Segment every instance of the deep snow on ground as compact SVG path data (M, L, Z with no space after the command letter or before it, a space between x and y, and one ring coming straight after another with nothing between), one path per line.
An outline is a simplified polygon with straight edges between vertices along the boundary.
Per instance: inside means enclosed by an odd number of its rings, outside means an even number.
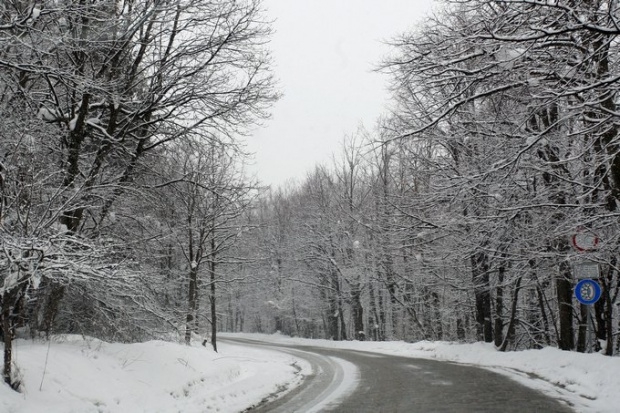
M531 350L511 352L498 352L493 344L485 343L464 344L448 342L419 342L415 343L395 342L371 342L315 340L292 338L280 335L234 334L223 334L227 336L261 340L281 344L289 344L348 349L409 357L443 360L483 367L508 376L526 386L540 390L551 397L565 401L578 413L615 413L620 411L620 357L610 357L599 354L587 354L564 351L549 347L539 350Z
M184 412L217 412L228 413L239 412L286 388L290 389L301 382L303 376L310 373L310 365L287 354L221 343L218 354L198 344L190 347L176 343L157 341L135 344L108 343L78 336L61 336L51 342L16 340L15 358L25 386L22 393L13 392L4 384L0 384L0 413L57 413ZM480 343L462 344L443 342L340 342L292 338L279 335L222 334L222 337L240 337L282 344L321 346L404 356L436 359L481 366L507 375L520 382L571 404L577 412L612 413L620 410L620 358L561 351L553 348L503 353L496 351L493 345ZM47 367L45 361L49 349Z
M62 336L54 339L50 344L40 341L16 340L14 348L14 357L24 384L22 394L14 392L4 383L0 384L0 413L96 413L180 412L184 413L205 412L239 412L284 389L298 385L303 375L311 372L310 365L287 354L220 343L218 347L219 353L215 353L210 346L204 347L198 343L193 346L161 341L132 344L107 343L99 340L77 336ZM45 361L49 349L47 367Z

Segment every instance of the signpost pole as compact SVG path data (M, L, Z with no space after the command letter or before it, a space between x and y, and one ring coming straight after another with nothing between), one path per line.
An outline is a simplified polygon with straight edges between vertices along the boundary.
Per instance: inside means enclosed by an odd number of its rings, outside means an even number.
M588 353L592 353L593 349L593 343L592 339L594 326L593 325L593 319L592 321L593 313L592 315L593 306L589 305L585 307L587 307L587 327L586 340L587 338L586 347L586 352Z
M585 351L591 353L595 347L592 340L596 339L594 329L594 313L593 304L597 302L601 295L601 288L597 281L600 277L600 269L598 263L592 262L582 261L574 265L574 272L575 276L579 281L575 287L575 297L585 309L586 318ZM587 253L597 250L599 243L599 238L594 232L583 229L579 229L571 238L571 243L576 251L580 253ZM582 310L581 314L585 313Z

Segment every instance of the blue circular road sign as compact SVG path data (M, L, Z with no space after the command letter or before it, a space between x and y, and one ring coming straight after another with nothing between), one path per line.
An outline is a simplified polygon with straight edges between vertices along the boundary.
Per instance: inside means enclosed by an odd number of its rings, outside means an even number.
M595 303L600 299L602 291L600 285L595 280L585 279L578 282L575 288L575 296L579 302L585 305L591 305Z

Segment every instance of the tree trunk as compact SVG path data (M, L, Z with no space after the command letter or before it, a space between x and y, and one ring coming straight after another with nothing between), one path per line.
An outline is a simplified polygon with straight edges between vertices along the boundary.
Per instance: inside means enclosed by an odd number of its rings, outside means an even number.
M499 349L502 352L506 351L507 347L510 342L514 340L517 319L516 318L518 299L518 297L521 286L522 277L520 276L516 280L511 309L510 317L506 335Z
M338 340L347 340L347 336L346 325L344 318L344 314L342 294L340 286L340 281L334 272L336 291L337 295L336 300L337 298L338 319L339 323L338 334Z
M291 303L293 319L295 330L295 335L300 337L301 333L301 329L297 313L296 303L295 296L295 292L294 288L291 288Z
M12 389L17 390L20 384L18 381L13 381L12 372L12 344L14 337L14 324L11 319L17 299L19 295L19 288L14 288L7 291L0 297L1 306L0 311L0 318L4 347L4 353L3 376L4 380Z
M338 323L337 306L334 299L330 299L330 304L328 308L329 314L327 315L328 333L328 339L333 340L338 340Z
M464 341L466 337L466 333L464 325L463 319L459 317L459 318L456 319L456 328L457 340L460 341Z
M191 267L189 275L188 307L186 318L185 341L186 345L191 345L191 336L195 326L194 321L195 321L197 306L197 278L198 268L194 266L194 262Z
M503 286L505 271L505 266L501 265L498 270L498 285L496 289L495 312L494 335L494 341L496 347L500 347L504 341L503 330L504 325L503 316Z
M486 342L493 342L493 336L491 316L491 299L487 257L484 252L476 252L472 257L472 275L474 288L476 315L478 339L482 339Z
M370 322L370 327L372 330L372 336L375 341L384 341L385 339L384 326L385 324L383 307L383 303L381 291L375 291L375 283L373 283L369 289L371 308L373 318Z
M211 244L211 252L212 252L210 264L210 300L211 322L211 343L214 351L217 352L217 323L216 300L216 293L215 274L216 268L215 257L215 241L212 237Z
M4 359L3 376L4 380L9 386L13 387L12 376L12 350L13 330L9 319L11 307L10 306L9 294L5 293L3 297L1 313L4 348Z
M597 330L597 339L606 342L604 354L608 356L612 356L614 352L613 343L613 302L610 289L611 289L612 275L613 269L609 268L608 271L608 276L601 279L602 289L602 295L600 300L601 304L601 314L602 318L600 327ZM597 351L600 347L597 340Z
M345 340L345 342L348 338L344 316L344 312L341 298L339 298L338 308L339 324L339 340Z
M440 300L439 295L436 291L431 291L430 294L432 306L434 313L435 319L434 323L437 327L432 329L431 331L435 332L435 340L443 340L443 328L442 321L441 304Z
M560 349L569 351L574 349L573 309L572 302L572 284L570 267L568 262L564 261L560 263L559 273L556 282L556 292L558 300L559 314L559 330L558 345Z
M352 288L352 313L354 329L354 333L355 339L361 341L365 340L364 321L364 310L361 301L361 290L359 285L357 285Z
M551 345L551 337L549 323L545 306L546 301L541 287L537 284L536 290L541 317L543 322L545 342L547 345Z

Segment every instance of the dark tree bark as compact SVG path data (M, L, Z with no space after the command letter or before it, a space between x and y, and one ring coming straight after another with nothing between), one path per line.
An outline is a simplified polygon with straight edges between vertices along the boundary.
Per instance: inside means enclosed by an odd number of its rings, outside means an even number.
M493 333L491 315L491 303L490 284L488 262L488 258L484 252L475 252L471 259L472 267L472 274L474 289L476 315L478 338L490 343L493 342Z
M543 332L546 344L551 346L551 336L550 331L549 322L546 309L546 302L544 294L542 290L538 284L536 290L538 301L538 306L539 308L544 330Z
M351 300L352 302L352 314L354 330L355 338L360 341L365 339L364 320L364 309L361 302L361 287L357 285L353 287Z
M190 345L191 341L192 332L196 331L195 330L195 318L196 316L198 299L197 284L198 269L197 266L193 266L190 269L189 278L188 301L188 308L186 316L185 341L186 345Z
M211 343L214 351L217 352L217 322L216 299L216 249L215 240L213 237L210 242L211 252L211 259L209 263L210 281L210 300L211 322Z
M462 318L457 318L456 323L456 328L457 340L460 341L464 341L466 337L466 332L463 320Z
M4 347L3 379L12 389L17 390L21 383L13 379L12 363L13 359L12 345L15 333L16 319L19 314L20 301L24 299L25 285L21 286L18 285L7 290L0 298L0 324Z
M386 337L385 332L385 315L382 295L380 291L375 291L375 284L372 284L369 289L372 313L373 316L370 321L370 325L372 330L373 337L375 341L385 341Z
M504 307L503 298L503 285L505 273L505 266L501 264L498 270L498 285L496 288L495 311L494 336L494 340L496 347L500 347L504 341L503 330L504 325L503 314L503 305Z
M339 340L338 307L336 299L333 296L329 298L329 302L327 318L328 335L328 339L335 340Z
M2 296L1 317L2 333L4 348L3 379L9 386L13 387L12 374L12 344L14 332L10 322L11 306L11 294L7 292Z
M502 351L506 351L507 347L510 342L514 341L517 320L516 316L517 312L518 299L521 286L522 277L518 277L515 283L515 287L514 289L510 315L506 336L498 350Z
M556 294L558 299L559 313L559 328L558 347L562 350L573 350L575 346L574 341L573 314L572 295L573 295L572 286L572 281L570 264L563 260L560 264L559 273L556 278Z

